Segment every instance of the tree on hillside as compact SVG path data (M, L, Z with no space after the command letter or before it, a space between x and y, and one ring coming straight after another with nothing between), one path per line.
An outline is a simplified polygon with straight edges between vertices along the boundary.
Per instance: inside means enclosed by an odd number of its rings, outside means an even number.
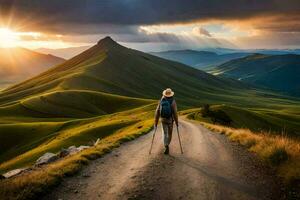
M202 117L204 118L209 117L214 124L219 123L217 124L227 125L227 126L231 124L232 120L231 119L223 110L217 109L210 109L210 105L208 104L204 104L200 112Z
M202 117L207 117L209 115L210 109L209 111L210 105L209 104L205 104L205 106L204 104L201 110L201 113Z
M230 125L232 121L230 117L222 110L217 110L209 112L209 116L214 124L217 123L223 125L229 126Z

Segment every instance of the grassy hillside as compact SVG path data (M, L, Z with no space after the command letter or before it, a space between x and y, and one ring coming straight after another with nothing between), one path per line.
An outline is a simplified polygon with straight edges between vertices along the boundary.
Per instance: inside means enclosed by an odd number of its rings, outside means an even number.
M89 145L98 138L104 138L108 136L113 135L124 129L139 129L150 128L153 124L152 118L154 114L153 111L156 105L154 104L150 104L133 109L128 108L128 110L121 112L117 112L113 114L81 119L68 119L57 121L46 122L48 118L44 119L40 118L36 118L34 122L20 122L5 124L0 124L0 172L6 171L6 170L25 166L33 162L44 153L49 152L57 152L62 148L66 148L73 145ZM149 123L149 118L152 122Z
M218 54L214 52L206 51L184 50L174 50L172 51L156 52L152 52L151 54L167 59L183 63L187 65L192 66L198 69L206 69L214 66L219 65L230 60L239 58L244 57L250 54L250 53L237 52L235 53Z
M211 123L201 122L201 124L210 129L214 132L226 135L231 141L236 142L246 147L250 152L254 152L264 163L272 167L276 171L277 175L283 179L285 184L286 184L291 192L288 193L288 199L297 199L299 190L300 170L299 172L300 164L300 158L299 160L300 153L299 148L300 150L299 140L296 138L290 138L283 135L273 135L268 132L254 132L248 129L239 129L210 124Z
M29 110L41 113L46 117L80 118L91 117L97 115L104 115L122 111L130 109L144 105L152 102L151 100L147 100L134 98L125 97L117 95L106 94L100 92L80 90L68 90L66 91L57 91L44 94L40 96L36 96L25 99L19 102L19 104Z
M61 58L47 54L43 54L32 51L27 49L21 48L0 48L0 89L1 89L9 85L15 84L15 83L33 76L38 74L46 70L55 65L63 63L65 60Z
M293 136L300 137L300 116L292 113L288 111L284 112L280 111L265 109L256 109L254 108L250 109L232 106L224 105L214 105L210 107L210 111L215 112L222 111L232 120L230 124L226 125L235 128L244 128L249 129L255 132L261 131L275 133L281 133L288 134L289 136ZM201 121L212 123L211 117L202 117L201 109L196 109L194 110L187 111L192 119L195 119Z
M190 119L196 120L207 128L212 130L213 132L225 135L232 141L244 146L251 152L253 152L266 164L270 166L276 171L277 175L281 177L288 186L291 191L299 191L299 187L300 173L299 169L300 165L300 146L299 141L300 131L299 133L300 120L299 116L280 111L280 112L273 111L266 109L248 109L237 107L222 105L215 105L209 107L209 112L214 114L207 114L207 112L203 112L203 108L185 110L181 112L184 116L185 114ZM220 121L214 123L213 117L216 117L216 113L224 119L224 115L227 116L226 119L230 118L231 122L226 124L220 123ZM290 195L293 196L298 192L291 192Z
M269 88L296 95L300 95L300 55L286 54L288 55L270 55L256 54L251 56L230 61L219 66L210 71L211 73L219 75L226 77L237 79L248 83L260 85Z
M124 142L132 140L150 131L154 121L148 118L149 113L152 118L153 113L144 108L144 117L141 118L141 115L134 115L140 119L141 121L125 127L115 127L119 130L111 131L111 135L102 135L104 136L96 146L80 152L74 155L66 157L58 161L32 171L31 173L25 173L24 175L0 181L0 199L39 199L42 193L47 192L51 188L58 185L64 178L75 174L91 161L96 159L111 151L112 149L117 147ZM117 118L129 115L133 117L133 113L128 112L120 115L121 116L116 116ZM6 163L6 167L13 166L16 160L12 160L11 162ZM137 112L133 110L135 114ZM102 134L98 132L97 134Z

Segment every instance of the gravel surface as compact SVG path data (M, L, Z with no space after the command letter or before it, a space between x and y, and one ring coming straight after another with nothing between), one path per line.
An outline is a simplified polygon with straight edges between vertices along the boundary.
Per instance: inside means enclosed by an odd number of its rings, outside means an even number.
M252 200L263 199L284 199L284 192L280 183L276 178L273 171L266 167L252 154L239 145L231 142L223 135L213 133L199 124L181 118L179 129L183 145L184 154L180 154L176 129L173 134L173 138L170 148L170 155L164 155L160 127L157 131L151 156L148 154L152 133L146 135L127 143L116 149L111 153L93 162L83 170L76 176L66 179L50 193L43 197L44 200L63 199L89 199L93 200L98 199L165 199L201 199L205 200L216 199L224 199L228 200L235 199L248 199Z

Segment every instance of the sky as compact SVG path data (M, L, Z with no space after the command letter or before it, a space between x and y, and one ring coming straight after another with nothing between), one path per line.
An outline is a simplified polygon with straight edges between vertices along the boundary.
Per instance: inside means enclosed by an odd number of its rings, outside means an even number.
M53 49L94 45L101 38L109 35L115 40L127 46L145 51L157 51L173 49L195 49L220 47L225 48L260 49L273 49L300 48L300 0L191 0L48 0L0 0L0 47L11 47L20 46L31 49L44 48Z

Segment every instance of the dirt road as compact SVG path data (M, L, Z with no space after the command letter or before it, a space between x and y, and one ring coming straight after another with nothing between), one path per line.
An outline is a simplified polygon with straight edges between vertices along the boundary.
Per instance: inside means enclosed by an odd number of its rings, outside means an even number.
M228 200L235 199L282 199L280 187L273 178L272 174L265 169L257 159L243 148L236 144L230 142L223 136L210 131L196 123L188 121L182 119L180 127L184 153L181 156L178 141L177 134L173 134L173 139L170 148L170 155L166 155L162 154L163 149L161 137L161 129L159 128L154 142L152 154L149 157L148 153L152 134L148 134L133 141L125 144L111 153L93 162L82 171L79 175L67 179L51 193L42 198L46 200L61 199L88 199L92 200L99 199L199 199L207 200L214 199L224 199Z

